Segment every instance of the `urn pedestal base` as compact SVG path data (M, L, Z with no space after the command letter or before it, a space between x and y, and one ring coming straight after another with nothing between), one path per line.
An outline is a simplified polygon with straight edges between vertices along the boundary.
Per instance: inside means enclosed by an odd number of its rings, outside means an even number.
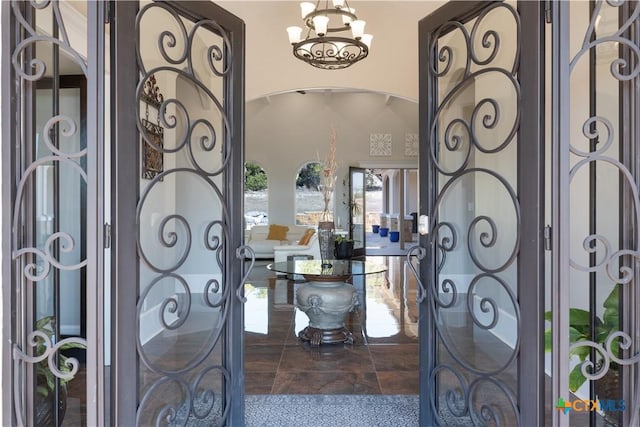
M310 342L312 346L318 346L322 344L337 343L353 343L352 333L346 328L345 323L346 316L358 303L357 293L353 286L344 282L345 277L326 279L321 281L314 277L315 281L311 281L302 286L297 290L296 299L296 306L307 315L310 321L309 326L302 330L298 335L300 339Z
M353 334L345 327L333 329L320 329L309 326L299 332L298 337L304 341L308 342L314 347L323 344L341 343L352 344L353 342Z

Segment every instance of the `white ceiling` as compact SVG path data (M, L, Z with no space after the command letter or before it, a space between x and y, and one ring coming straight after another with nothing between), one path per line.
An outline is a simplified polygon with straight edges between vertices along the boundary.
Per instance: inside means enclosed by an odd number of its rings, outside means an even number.
M221 0L215 2L244 20L246 27L246 99L251 100L267 95L300 89L315 88L331 88L367 90L389 94L413 100L418 99L418 21L446 2L443 1L349 1L349 5L355 9L359 19L367 21L366 32L374 35L370 56L345 70L319 70L293 57L285 27L294 25L303 26L298 1L238 0Z
M367 58L345 70L323 70L317 69L293 57L292 50L287 38L286 27L293 25L303 26L298 1L242 0L219 0L215 2L242 19L246 26L246 77L245 92L247 101L269 95L302 89L323 89L365 91L373 91L413 100L418 99L418 21L446 2L437 0L423 1L412 0L398 1L350 1L349 5L356 9L356 13L360 19L367 21L366 31L374 36L371 50ZM87 12L85 2L68 1L61 4L65 7L65 15L81 15ZM83 33L80 29L71 28L72 33ZM82 45L77 47L79 52L84 52L86 48ZM71 63L68 72L73 72ZM82 20L68 19L73 22Z

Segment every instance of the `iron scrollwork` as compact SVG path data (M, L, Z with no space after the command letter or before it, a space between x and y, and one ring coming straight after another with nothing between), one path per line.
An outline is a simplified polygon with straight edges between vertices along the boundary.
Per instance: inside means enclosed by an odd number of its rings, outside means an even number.
M231 383L230 372L218 361L233 298L243 298L240 290L231 284L225 266L227 262L230 218L224 183L231 155L232 131L221 94L212 88L229 76L232 61L229 36L214 20L191 21L183 18L169 4L154 2L142 6L136 18L138 68L142 74L135 94L139 102L153 101L158 113L157 126L162 129L163 144L156 139L137 110L137 123L143 145L148 146L160 156L164 156L163 169L155 172L141 190L136 213L138 254L141 260L140 295L137 307L138 332L151 313L162 334L178 334L205 311L211 320L207 327L208 335L202 340L200 348L182 360L167 362L156 354L138 336L137 349L144 370L151 373L145 380L140 396L138 411L138 424L153 423L157 425L184 425L197 420L206 420L207 425L226 425L231 395L224 390ZM199 218L194 211L204 211L187 203L157 209L153 201L178 191L177 182L198 189L198 203L206 203L206 217ZM187 273L203 254L207 259L202 279L196 280ZM177 90L178 81L196 92L200 107ZM158 406L153 397L167 392L177 403ZM169 22L159 29L148 23L157 21L159 15ZM156 42L143 45L152 52L142 50L141 41L156 37ZM163 95L159 96L158 85L163 86ZM215 34L215 41L210 42L209 34Z
M430 163L438 177L439 187L431 213L433 219L429 235L434 251L431 256L437 279L425 288L425 299L434 318L435 330L443 357L438 360L430 375L430 382L439 395L432 393L431 406L443 425L454 422L482 425L489 423L499 424L519 419L519 411L515 391L502 375L514 366L520 347L520 309L512 278L520 243L520 208L514 181L497 168L482 167L482 159L513 154L520 122L520 87L517 76L520 53L520 17L512 5L500 2L486 6L474 20L466 24L455 21L447 22L433 32L428 78L436 83L438 101L430 127ZM463 353L464 343L457 343L456 336L447 331L446 313L453 313L464 299L472 328L493 333L507 312L515 320L509 323L515 331L509 354L489 365L481 365ZM486 194L501 195L504 208L500 215L474 211L470 218L451 215L447 209L448 200L469 183ZM502 87L500 97L487 96L477 91L477 83L489 79ZM489 16L500 16L508 31L508 36L489 26ZM468 264L466 280L450 273L453 265ZM488 403L486 395L492 395L492 401ZM509 226L503 225L508 216Z
M82 187L87 187L88 177L83 165L87 158L87 148L70 148L66 142L79 137L79 123L62 111L48 118L41 129L35 129L32 140L24 139L25 132L18 132L15 157L22 160L18 165L12 211L11 257L16 268L12 277L21 299L30 292L27 288L37 292L45 289L59 272L81 272L87 265L87 258L72 259L68 254L75 253L83 243L71 230L38 229L42 242L38 242L18 230L37 229L35 225L30 223L30 209L37 205L36 198L45 186L53 185L52 177L41 172L52 168L74 174ZM36 83L57 72L55 68L47 69L47 57L40 53L54 47L72 61L86 79L88 71L87 63L80 53L72 44L67 32L66 24L57 1L23 2L13 0L10 7L11 18L21 30L11 53L11 62L15 76L20 86L16 97L26 96L25 87L35 88ZM36 365L44 366L48 376L57 383L70 380L77 374L80 364L75 357L62 357L61 350L69 347L86 348L88 342L82 337L69 337L61 339L55 330L37 329L37 321L32 332L25 328L26 318L34 313L31 307L24 308L24 301L19 300L14 303L24 315L17 322L16 339L12 346L13 368L13 399L15 415L18 425L26 425L30 418L24 401L28 372L35 372ZM58 33L56 37L33 27L30 12L50 10L52 22ZM28 147L39 146L39 152L31 158L24 155ZM25 118L18 114L18 122L27 123ZM38 174L45 178L38 183ZM54 188L54 198L60 189Z
M241 260L249 259L250 263L249 267L246 269L242 279L236 291L236 296L242 303L246 303L248 301L244 295L244 287L246 283L247 279L251 273L255 264L255 251L249 245L243 245L236 249L236 257Z
M620 187L625 189L620 193L632 212L625 212L629 225L626 232L633 235L617 242L601 232L589 230L583 239L582 252L576 251L570 254L569 264L574 271L592 274L614 287L632 286L636 295L639 289L632 265L640 260L640 202L637 180L629 166L621 161L619 152L625 140L622 127L614 125L614 121L623 119L622 115L616 116L616 112L598 111L589 113L582 123L581 136L569 140L568 149L572 157L572 164L564 166L569 168L570 189L577 189L580 175L591 168L601 167L616 171ZM600 79L608 79L620 86L635 80L633 87L637 88L637 80L640 75L640 48L636 39L629 38L629 29L636 25L640 16L640 4L633 3L624 20L618 18L615 29L597 31L598 22L605 12L604 8L620 8L628 2L609 0L595 2L580 50L569 60L569 69L572 74L580 63L588 60L591 52L596 52L596 57L610 63L608 73L602 72ZM613 330L600 342L585 340L578 341L570 345L570 353L591 353L595 359L587 357L576 366L587 380L592 381L602 378L612 369L614 363L620 366L634 365L640 363L640 353L637 353L638 344L627 331ZM627 410L631 415L629 425L637 425L640 395L636 390L628 404ZM636 310L631 301L624 301L624 310ZM591 141L597 141L596 147L582 148ZM590 264L586 265L580 260L586 258L592 255ZM622 216L617 209L612 208L611 215Z

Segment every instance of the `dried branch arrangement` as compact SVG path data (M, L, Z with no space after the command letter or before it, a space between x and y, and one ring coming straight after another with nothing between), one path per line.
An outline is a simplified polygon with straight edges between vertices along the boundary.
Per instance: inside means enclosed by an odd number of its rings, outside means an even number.
M329 207L332 194L335 188L336 176L336 172L338 167L338 163L336 159L336 153L337 135L335 130L332 126L331 130L328 153L322 165L322 187L324 207L322 218L323 221L331 221L332 216Z

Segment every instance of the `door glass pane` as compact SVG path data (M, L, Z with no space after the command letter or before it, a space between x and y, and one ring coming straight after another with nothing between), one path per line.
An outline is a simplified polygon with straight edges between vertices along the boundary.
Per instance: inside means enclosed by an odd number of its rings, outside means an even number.
M364 226L365 198L365 170L353 170L351 173L351 192L349 209L350 207L350 232L354 241L354 250L363 250L365 246L365 230Z
M85 258L82 254L86 252L82 238L83 228L86 224L84 208L81 204L81 194L83 199L86 192L85 183L80 171L86 171L85 162L77 162L67 165L50 161L37 167L36 202L37 206L36 210L37 246L44 250L46 246L46 241L54 227L68 231L76 243L70 251L61 253L60 258L63 264L75 265ZM60 326L64 335L79 335L81 330L80 311L81 279L83 275L81 270L59 271L62 287L61 291L65 296L61 303L61 313ZM37 120L36 129L43 131L36 134L36 157L42 159L53 154L51 150L44 141L45 122L51 118L54 99L51 88L37 90L36 114ZM70 123L81 123L85 112L81 112L81 91L79 85L84 83L84 78L77 77L78 88L63 88L58 90L55 103L60 104L58 108L70 117ZM51 286L42 286L37 289L38 296L36 304L38 318L47 315L53 315L54 306ZM60 138L58 145L63 152L76 153L86 147L86 140L82 138L80 129L67 138ZM53 276L44 280L53 285Z
M295 207L296 225L306 225L317 226L322 219L323 210L325 206L322 188L322 163L316 162L309 162L301 167L298 171L295 180ZM333 197L329 202L329 210L332 211Z
M268 225L268 177L265 170L257 163L253 162L246 162L244 170L245 171L244 182L245 186L244 199L244 230L250 230L256 225Z
M51 251L60 262L61 268L51 269L34 289L35 305L34 321L37 329L49 335L53 342L70 337L86 337L85 302L86 271L84 266L86 258L86 159L82 156L76 159L64 161L57 159L54 146L64 153L79 153L86 148L86 138L81 124L86 122L86 111L81 110L86 101L84 75L59 76L61 86L78 86L54 90L51 86L54 81L49 79L42 81L36 95L36 156L39 164L36 169L35 206L36 247L44 252ZM67 406L60 415L60 421L73 420L78 423L85 418L82 402L86 401L85 382L86 369L82 365L75 380L59 380L57 393ZM42 423L44 414L38 407L42 405L42 399L53 399L56 394L54 378L45 361L36 364L36 404L35 419ZM65 361L69 356L85 361L84 345L70 343L62 346L60 361ZM47 123L54 115L55 109L69 118L57 128L51 128ZM52 241L52 235L57 232L63 232L60 242ZM44 350L43 344L35 348L41 355ZM45 140L47 134L51 136L52 147ZM43 273L47 267L41 262L39 271ZM42 379L43 375L50 380L45 387ZM63 129L67 129L71 132L65 136Z
M623 126L623 89L633 90L626 80L637 80L638 68L623 65L623 56L638 48L623 37L617 38L625 21L622 3L598 2L571 2L569 9L570 31L569 56L562 61L571 62L568 90L568 122L564 123L568 132L568 143L564 148L568 151L569 164L561 165L571 176L569 188L552 189L561 192L568 191L570 200L569 223L562 238L569 240L569 282L558 285L569 287L569 299L570 359L553 373L569 377L569 396L552 396L550 406L557 405L560 399L567 401L600 399L603 404L600 411L584 413L574 411L568 414L572 425L621 425L629 410L620 410L620 405L630 401L629 394L623 395L622 365L617 363L618 358L624 359L623 342L636 347L627 314L636 311L636 306L629 310L622 297L625 292L634 292L636 280L631 268L634 261L622 254L634 252L634 244L628 237L637 226L637 196L631 193L637 189L630 172L621 161L629 163L632 156L622 155L627 128ZM635 4L634 16L626 24L637 20L638 9ZM617 333L620 339L610 339ZM630 138L631 146L638 143Z
M140 195L137 216L139 226L138 247L139 258L138 344L139 364L139 424L150 425L168 416L177 424L200 419L208 425L222 424L227 406L224 390L227 372L222 365L222 339L231 293L225 275L225 248L228 236L224 187L226 168L229 158L229 128L224 109L227 42L213 25L197 25L168 11L167 6L150 3L139 12L140 57L139 112L138 124L142 137L140 144Z
M432 398L443 425L471 422L512 425L517 418L517 358L520 316L517 298L517 260L520 215L517 197L517 128L519 120L519 89L515 74L518 58L518 21L510 4L499 4L464 25L445 25L437 40L436 51L431 60L431 72L437 84L437 111L431 133L431 161L436 169L437 195L432 236L436 249L437 276L435 310L438 360L432 375L438 385L438 392Z
M618 250L629 249L629 244L621 236L629 235L633 222L625 222L625 229L620 234L622 218L626 215L630 216L637 207L631 208L633 204L629 184L618 164L605 161L591 163L587 174L581 173L583 179L589 174L590 231L571 229L572 233L577 232L571 242L582 242L587 235L599 235L602 240L592 245L597 248L586 265L594 266L604 260L605 242ZM605 130L608 125L613 129L620 129L620 97L621 80L611 70L611 64L620 57L619 46L614 43L600 43L596 49L592 67L595 79L595 86L591 95L595 109L592 113L600 119L590 127L599 135L590 140L590 151L595 151L614 161L621 158L621 143L623 139L621 132L615 132L611 135ZM591 310L596 315L592 318L596 328L603 325L594 336L596 342L606 345L606 338L618 331L631 332L622 326L620 319L637 309L628 301L622 306L621 286L628 278L625 274L613 275L601 268L597 273L590 273L590 280L582 281L583 272L571 271L572 300L579 299L581 306L587 293L586 284L593 290L590 297ZM620 378L621 366L614 362L602 378L588 382L592 390L592 395L604 400L618 401L618 407L604 409L600 415L605 419L603 424L623 425L623 411L617 410L623 398ZM599 24L596 30L596 38L605 38L618 31L620 8L605 2L600 10L592 14ZM634 262L629 259L620 260L617 255L611 254L610 262L628 267ZM597 366L602 367L604 358L595 353L591 358ZM575 92L588 92L583 83L576 83ZM573 188L577 182L573 181L570 194L586 194L581 189ZM615 356L621 356L620 345L613 344L612 349ZM621 191L611 191L622 186L626 189L621 198ZM586 248L582 245L576 254L584 254ZM577 75L571 78L574 83L583 79ZM577 212L572 202L572 220ZM581 142L576 142L580 149L585 148ZM583 129L579 122L574 130ZM623 74L630 75L630 70L624 69ZM575 282L573 276L576 272L579 277ZM638 283L635 276L630 284ZM572 87L572 100L580 99L574 96ZM584 156L575 156L576 162ZM580 122L586 117L580 114ZM628 204L623 208L622 200ZM611 144L606 146L610 137ZM579 7L572 4L572 9Z
M4 207L12 216L11 254L6 254L14 262L10 285L14 290L16 299L12 303L14 331L10 334L13 338L13 408L17 422L29 425L87 425L86 377L86 333L87 201L86 74L87 4L83 2L45 3L16 2L7 8L9 20L17 29L14 50L5 54L16 79L9 85L12 91L15 122L15 137L4 163L6 168L15 167L14 182L16 191L15 198ZM93 141L93 150L101 146L101 141ZM4 390L6 399L12 398L9 390ZM92 188L98 188L97 182L91 182ZM73 19L73 32L68 22ZM92 281L94 289L98 284Z

